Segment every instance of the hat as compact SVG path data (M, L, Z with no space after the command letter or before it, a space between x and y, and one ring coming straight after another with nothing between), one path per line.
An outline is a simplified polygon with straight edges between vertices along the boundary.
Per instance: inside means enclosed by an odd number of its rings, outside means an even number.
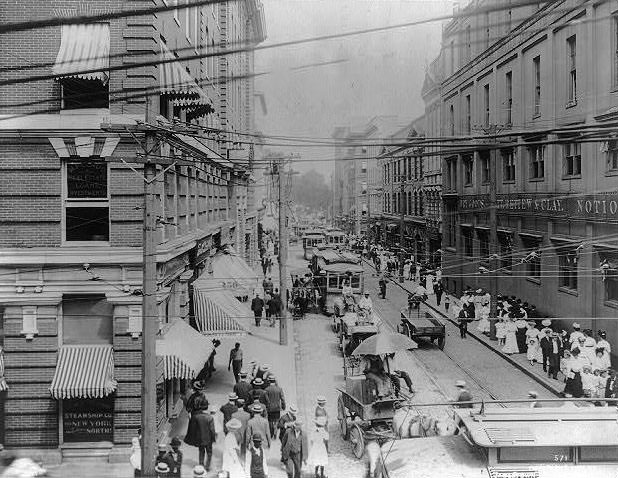
M598 334L600 337L605 338L606 336L606 332L604 331L599 331Z
M167 451L167 444L166 444L162 442L158 444L158 450L161 451Z
M254 435L253 433L252 440L255 442L261 442L263 441L262 437L259 433L255 433Z
M528 394L529 397L533 398L537 398L538 394L536 391L529 391Z
M244 405L245 401L243 398L238 398L237 400L237 404L240 405Z
M572 324L574 325L572 325L574 329L578 329L580 328L580 324L576 322L574 323Z
M206 472L205 468L201 465L198 465L193 468L193 478L199 478L206 477Z
M273 374L269 375L268 379L269 381L274 383L275 381L276 383L276 378Z
M261 368L262 368L263 371L267 371L270 370L270 365L268 364L263 364Z
M258 377L259 378L255 378L253 382L255 386L256 385L263 385L263 383L264 383L262 379Z
M198 380L197 380L193 382L192 386L195 390L199 391L203 390L204 386L202 382Z
M303 423L302 419L299 417L298 416L294 422L293 422L295 426L301 426Z
M253 411L255 413L260 413L262 412L262 408L261 404L253 404L251 407L251 411Z
M325 426L326 424L326 417L324 416L320 416L316 418L315 418L314 422L319 426Z
M226 424L226 428L229 430L238 430L242 427L242 423L237 419L235 418L231 418Z
M170 443L171 446L174 447L180 446L182 442L181 441L178 437L173 437Z
M251 364L255 364L258 362L254 359L252 359L248 362Z
M228 397L230 401L234 401L238 399L238 397L236 393L233 392L229 394Z
M168 473L170 472L170 468L169 467L166 463L162 462L160 462L156 464L155 468L155 472L160 473Z
M462 380L457 380L455 384L456 387L464 387L466 386L466 382Z
M476 290L476 293L480 293L479 294L483 292L483 290L479 288L479 289Z
M298 410L296 406L294 405L290 405L289 410L289 412L293 414L297 414L298 412Z
M240 373L240 377L242 378L246 378L248 374L247 373L246 371L241 371Z
M320 395L320 396L317 397L317 403L326 403L326 399L325 397Z
M543 321L541 322L543 326L548 327L551 325L551 320L549 319L543 319L545 320L541 320Z

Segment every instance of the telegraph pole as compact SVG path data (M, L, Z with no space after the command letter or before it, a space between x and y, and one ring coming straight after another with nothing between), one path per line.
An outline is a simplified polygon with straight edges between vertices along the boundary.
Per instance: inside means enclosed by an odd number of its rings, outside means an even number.
M400 199L399 203L400 209L399 241L400 246L399 255L399 282L402 283L404 282L403 267L403 260L404 256L403 252L404 242L404 224L405 206L406 202L405 197L405 181L404 183L405 176L399 176L400 184Z
M280 293L282 305L281 316L279 321L280 345L287 345L288 341L287 322L287 256L288 242L287 231L287 208L288 204L286 190L284 184L284 163L281 159L277 165L278 191L279 223L279 269Z
M157 246L156 192L155 187L156 164L150 156L155 143L155 133L148 128L145 133L144 194L143 266L142 347L141 420L142 435L141 452L141 470L143 476L155 476L155 457L157 453L156 394L156 336L159 328L156 295L157 262L156 258ZM146 99L146 122L148 126L154 116L152 95L148 95Z
M491 145L490 148L490 176L489 199L490 207L489 212L490 238L490 269L491 273L490 284L490 340L497 340L496 333L497 301L498 246L497 229L497 206L496 202L497 196L497 153L496 137L498 130L498 125L491 125L487 131L490 136Z

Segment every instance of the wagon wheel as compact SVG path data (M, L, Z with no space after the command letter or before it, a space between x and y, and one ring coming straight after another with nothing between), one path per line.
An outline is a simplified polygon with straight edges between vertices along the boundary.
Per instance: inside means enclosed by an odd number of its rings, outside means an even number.
M350 441L352 445L352 450L354 454L357 459L361 459L363 457L365 445L364 440L363 433L358 425L354 425L350 432Z
M438 338L438 347L442 350L444 349L445 341L445 337L443 336Z
M347 418L347 412L343 400L342 396L339 396L338 401L338 418L340 427L340 431L343 439L346 440L348 439L348 434L349 432Z

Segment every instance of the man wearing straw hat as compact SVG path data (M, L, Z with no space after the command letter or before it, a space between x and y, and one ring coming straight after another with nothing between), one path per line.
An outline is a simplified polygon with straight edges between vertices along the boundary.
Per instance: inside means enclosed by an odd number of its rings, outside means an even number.
M307 464L308 448L308 441L302 429L302 421L297 418L292 427L288 429L284 438L283 443L282 455L286 468L288 478L301 478L302 464Z
M261 404L255 403L251 406L250 410L252 417L248 420L245 436L245 440L247 444L251 443L252 437L256 434L260 435L267 448L270 448L271 443L270 434L269 423L262 415L263 408Z

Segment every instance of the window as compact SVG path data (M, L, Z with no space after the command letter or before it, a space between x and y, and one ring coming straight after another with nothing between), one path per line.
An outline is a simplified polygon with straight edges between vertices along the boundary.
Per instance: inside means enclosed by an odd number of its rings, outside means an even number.
M567 39L568 65L569 69L568 74L569 96L569 105L575 104L577 100L577 81L576 58L576 36L574 35Z
M465 33L466 56L465 58L466 62L470 61L472 57L472 50L471 31L471 27L469 24L466 28Z
M450 104L449 108L449 112L450 130L450 135L453 136L455 135L455 123L454 106Z
M608 142L607 147L607 167L608 171L618 171L618 140L613 140Z
M563 166L563 172L564 176L572 177L577 176L581 176L581 143L570 143L563 146L564 151Z
M89 108L109 108L109 82L104 83L97 79L92 80L77 78L61 78L62 109L67 110Z
M498 448L498 461L502 463L548 463L573 462L573 449L569 447L559 446L544 446L540 447L528 446L520 447L502 447Z
M66 164L65 235L65 241L109 241L109 210L107 176L107 163L100 161L71 161Z
M466 111L466 119L465 130L467 134L471 134L471 97L470 95L466 95L465 99Z
M64 296L62 303L62 328L63 332L62 337L64 344L111 344L113 336L113 304L109 303L104 296L90 295L84 296Z
M464 186L472 186L473 180L473 165L474 163L472 155L468 155L463 157L464 173Z
M577 268L578 257L574 250L570 250L568 251L563 251L559 252L559 285L562 287L573 290L577 290L578 273Z
M451 210L447 210L445 214L446 226L446 245L450 247L455 247L456 215L455 211Z
M416 216L420 215L419 214L418 192L416 190L413 194L414 198L414 215Z
M527 255L523 257L525 257L526 270L526 274L531 278L540 279L541 275L541 256L538 250L540 245L540 241L534 240L523 239L523 244Z
M361 193L362 195L366 195L367 193L367 182L363 182L365 181L361 182Z
M513 253L512 241L510 235L506 234L498 234L499 248L500 264L500 268L504 270L511 271L513 263L512 257Z
M470 228L462 228L463 247L465 256L472 256L473 254L473 243L472 232Z
M367 171L367 161L365 160L364 159L361 163L361 173L366 173Z
M512 72L510 71L506 73L505 78L506 102L506 124L511 126L512 122L512 108L513 102L512 79Z
M530 163L530 179L544 179L544 145L537 145L528 147L528 151Z
M490 254L489 251L489 235L487 231L483 231L479 230L477 234L479 241L479 249L480 259L484 261L488 259Z
M613 50L613 83L614 89L618 88L618 14L612 18L612 38L613 46L612 44Z
M484 123L486 127L488 127L490 123L490 88L489 84L488 84L484 86L484 108L485 112Z
M480 154L481 168L481 178L482 184L486 184L490 182L490 151L483 151L478 154Z
M504 150L501 150L501 154L503 163L503 182L514 182L516 179L515 161L514 150L512 149L508 149Z
M614 269L607 273L604 281L605 285L605 300L608 301L618 302L618 272Z
M540 60L540 56L538 56L533 59L533 65L534 83L535 87L534 92L534 115L538 117L541 113L541 79Z
M618 446L587 446L585 447L580 447L579 450L578 462L582 463L589 462L615 462L618 451Z

